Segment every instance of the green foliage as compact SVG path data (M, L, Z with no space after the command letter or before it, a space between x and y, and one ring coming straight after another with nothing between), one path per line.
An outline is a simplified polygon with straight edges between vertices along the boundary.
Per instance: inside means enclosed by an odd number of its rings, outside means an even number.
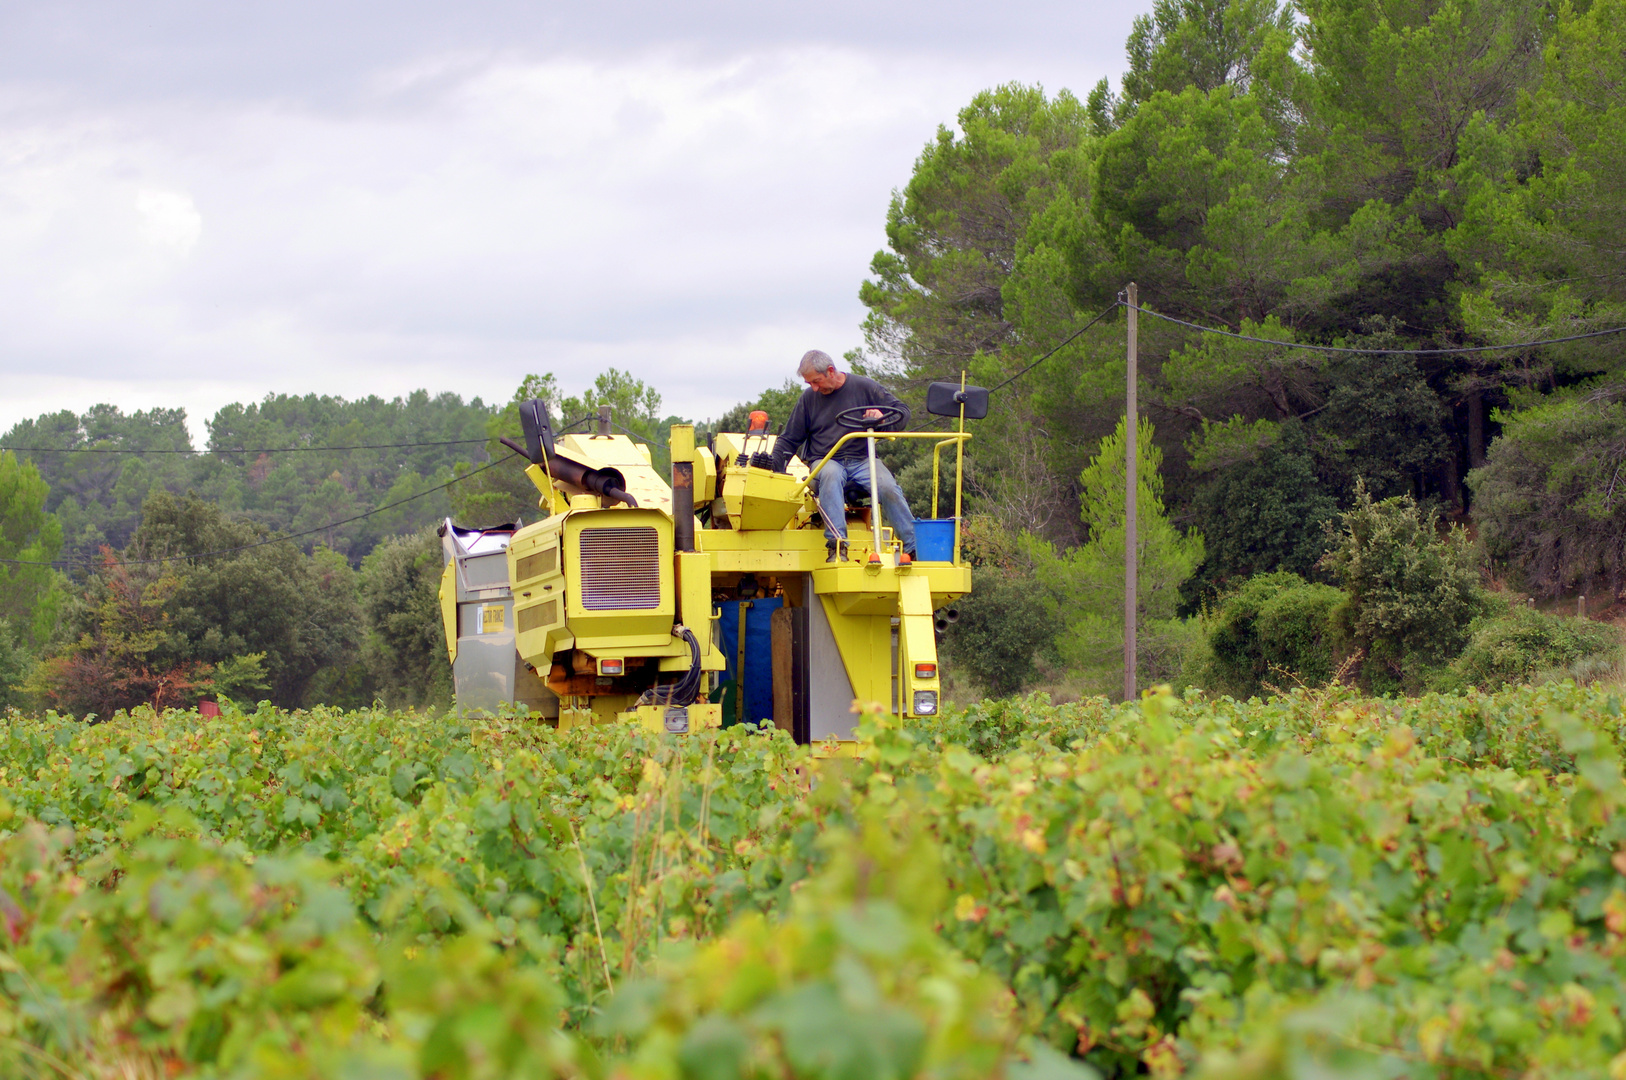
M665 960L652 979L627 985L612 1000L598 1031L628 1039L631 1077L669 1076L674 1057L683 1074L742 1080L769 1075L828 1078L986 1077L999 1074L1015 1039L1002 986L959 955L932 930L946 902L937 852L926 832L900 842L882 814L871 814L860 838L836 832L823 842L831 857L824 871L795 894L784 916L773 920L753 913L738 920L719 938ZM1054 1075L1085 1078L1088 1071L1058 1061Z
M1621 94L1620 1L1546 9L1508 0L1451 4L1317 0L1292 8L1266 0L1159 0L1131 32L1120 94L1104 79L1084 101L1014 85L982 93L924 151L889 213L888 250L876 256L865 286L869 362L911 384L965 368L987 385L999 384L1060 341L1131 280L1147 308L1282 344L1225 340L1142 319L1141 388L1169 442L1192 447L1191 467L1170 453L1168 506L1176 522L1199 525L1211 544L1205 592L1264 571L1308 572L1331 503L1347 509L1358 477L1377 499L1407 493L1456 513L1468 510L1459 481L1485 450L1484 413L1524 387L1547 393L1586 375L1617 382L1618 350L1607 340L1489 354L1328 357L1289 347L1292 343L1422 349L1542 338L1626 321L1616 259L1626 107ZM1120 412L1121 328L1098 326L1002 393L972 448L967 480L974 510L1067 547L1085 538L1067 530L1067 479ZM1245 485L1265 492L1272 513L1310 512L1290 529L1251 528L1246 515L1223 512L1246 496ZM1260 467L1278 424L1300 425L1305 441L1269 484ZM1565 497L1522 482L1514 494L1528 504ZM1601 448L1583 456L1587 474L1614 458Z
M1477 686L1490 689L1527 682L1543 673L1568 673L1587 660L1597 660L1610 669L1621 661L1621 633L1615 626L1577 618L1567 618L1547 614L1515 602L1505 609L1485 616L1473 623L1468 643L1442 682L1446 686Z
M1121 421L1116 432L1100 442L1100 451L1080 476L1082 516L1089 538L1083 545L1063 554L1037 538L1026 539L1034 579L1047 616L1061 630L1054 647L1062 663L1076 675L1083 675L1090 693L1122 694L1126 525L1127 427ZM1180 587L1204 560L1204 538L1192 529L1183 534L1168 521L1163 502L1162 457L1151 422L1140 421L1137 442L1137 638L1141 677L1158 682L1172 680L1182 668L1183 654L1195 634L1175 617Z
M31 563L48 563L57 558L62 546L62 527L57 517L46 510L50 489L31 462L20 459L11 451L0 451L0 559L17 561L10 564L0 563L0 619L8 623L8 648L36 649L44 645L55 629L65 599L60 577L51 566L17 565Z
M1362 676L1372 687L1416 686L1423 680L1427 668L1452 659L1466 643L1471 621L1485 610L1488 602L1479 586L1479 554L1458 525L1441 537L1437 511L1423 512L1409 495L1374 502L1363 486L1357 486L1356 505L1340 517L1324 562L1349 598L1339 617L1350 642L1364 654Z
M181 500L161 491L147 501L143 521L121 559L107 553L101 572L88 579L81 602L69 613L64 639L50 652L30 685L52 706L80 715L91 711L102 717L146 701L160 708L189 704L208 692L239 693L268 689L270 699L290 707L314 700L344 701L340 680L354 662L361 630L354 573L341 555L322 548L309 557L292 543L267 542L263 532L245 521L228 519L217 505L191 495ZM224 552L205 558L166 558L188 552Z
M1336 491L1345 496L1360 482L1377 498L1410 494L1422 490L1450 451L1442 426L1442 408L1437 394L1430 388L1415 359L1402 356L1361 356L1340 361L1332 372L1335 383L1326 396L1327 407L1316 428L1326 444L1323 467ZM1404 347L1400 338L1388 332L1363 335L1361 343L1376 347Z
M113 405L98 405L82 415L64 411L17 423L3 438L5 444L59 451L26 454L52 488L47 508L61 518L67 555L93 562L102 545L125 548L141 521L146 499L157 490L179 495L191 491L273 531L304 531L403 499L450 479L453 464L477 457L478 444L446 442L480 438L490 411L481 401L417 391L405 398L347 400L325 396L269 395L262 403L225 405L208 422L208 448L197 454L142 452L192 449L183 409L157 409L127 415ZM321 531L318 540L356 563L384 537L407 531L448 512L447 496L437 492L393 510ZM391 449L242 455L232 449L417 444Z
M1156 0L1151 14L1137 16L1126 46L1130 68L1123 77L1125 107L1150 99L1159 90L1176 92L1190 85L1208 92L1226 84L1245 88L1265 72L1255 72L1261 61L1282 63L1293 48L1292 10L1271 0L1220 3L1215 0Z
M765 389L755 400L740 403L720 416L697 427L697 438L702 440L719 432L745 432L749 426L749 413L758 410L768 412L770 432L782 430L795 404L806 387L795 378L787 378L781 386Z
M1290 422L1252 433L1254 438L1267 440L1263 446L1236 446L1238 440L1221 437L1213 428L1205 429L1202 451L1216 466L1213 476L1199 487L1192 506L1204 539L1205 560L1195 584L1210 597L1256 574L1276 569L1306 577L1328 547L1325 526L1337 513L1337 502L1320 481L1302 425ZM1222 445L1231 449L1228 461L1218 455Z
M1210 667L1197 678L1204 689L1246 699L1271 688L1322 687L1334 677L1343 652L1338 614L1348 598L1340 590L1321 584L1311 583L1291 573L1279 572L1252 577L1223 599L1203 621L1211 655Z
M26 680L33 670L33 658L18 645L8 623L0 619L0 711L23 706L28 700L25 692Z
M1059 345L1076 329L1076 294L1083 293L1092 307L1102 306L1119 284L1082 251L1102 251L1102 239L1088 212L1094 151L1087 112L1070 93L1048 97L1040 89L1012 84L979 94L957 116L957 131L944 126L922 153L912 176L891 202L887 224L888 250L877 253L859 295L870 312L865 321L866 351L856 365L886 382L920 413L926 384L968 373L972 383L995 386ZM1011 532L1030 530L1069 539L1077 532L1068 489L1094 443L1109 430L1122 392L1121 325L1106 324L1062 348L1037 372L994 397L992 415L976 424L965 481L980 510ZM912 498L929 497L928 462L906 480ZM1081 277L1070 268L1075 261L1089 268Z
M990 696L1003 697L1019 692L1036 677L1038 655L1053 642L1057 629L1042 601L1043 591L1034 578L1032 562L1022 544L987 519L968 520L963 545L964 557L972 564L976 585L972 593L953 603L960 616L944 637L944 650L955 671L964 673Z
M1283 1059L1397 1072L1603 1075L1623 1059L1626 800L1617 751L1626 728L1616 696L1566 683L1487 694L1368 701L1347 690L1293 693L1265 704L1152 695L1138 703L1005 701L901 727L870 713L852 757L821 757L776 733L704 732L676 740L617 726L558 732L503 718L468 723L399 713L228 709L217 719L142 709L91 727L50 715L0 725L0 1070L33 1076L46 1053L80 1074L495 1076L1081 1076L1068 1052L1109 1076L1190 1071L1268 1077Z
M178 563L181 583L165 606L177 654L184 660L213 664L250 653L264 653L272 700L290 706L306 703L315 683L352 663L359 645L360 623L356 595L356 576L342 556L320 548L309 557L293 544L271 543L226 555ZM257 543L265 535L245 523L228 520L218 506L192 496L177 500L163 492L151 499L126 555L139 560L188 552L215 551ZM319 694L315 700L334 700L330 694Z
M1622 89L1626 66L1621 29L1626 12L1619 0L1603 1L1561 8L1547 23L1539 78L1524 99L1516 123L1503 125L1493 116L1472 116L1459 139L1461 159L1452 177L1466 193L1461 223L1450 236L1452 253L1461 263L1477 268L1476 289L1464 295L1463 310L1468 325L1492 341L1516 341L1619 324L1626 310L1615 245L1626 200L1626 95ZM1534 357L1510 355L1494 364L1522 384L1551 372L1620 372L1620 352L1605 339L1543 350Z
M988 519L975 520L967 532L965 551L976 567L974 591L955 604L962 616L948 635L948 650L955 665L995 697L1019 692L1037 675L1037 653L1051 656L1068 678L1081 680L1087 693L1121 693L1126 522L1126 426L1121 422L1116 433L1101 440L1098 454L1081 475L1082 521L1090 539L1067 552L1031 532L1013 536ZM1138 642L1141 674L1159 682L1176 677L1197 632L1174 617L1180 586L1203 560L1202 534L1177 531L1166 518L1162 501L1161 454L1151 422L1142 421L1137 442Z
M1504 434L1492 447L1485 465L1469 475L1481 537L1489 555L1527 587L1548 597L1573 588L1591 592L1603 586L1613 593L1626 586L1626 487L1618 482L1618 472L1626 457L1626 404L1603 392L1585 395L1563 395L1502 416Z
M432 530L426 530L416 535L397 538L380 545L363 562L360 577L360 600L369 632L362 654L382 701L393 706L448 706L451 702L451 674L438 595L443 558L440 540Z

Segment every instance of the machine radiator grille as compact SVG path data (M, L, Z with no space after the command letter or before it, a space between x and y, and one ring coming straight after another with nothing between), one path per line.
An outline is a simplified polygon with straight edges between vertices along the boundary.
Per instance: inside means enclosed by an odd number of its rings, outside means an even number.
M518 559L516 565L516 581L523 581L555 571L557 564L557 548L550 547Z
M520 609L516 616L517 630L522 633L539 628L553 625L559 621L558 614L557 601L551 600L544 603Z
M587 610L634 610L659 608L661 601L661 574L658 532L654 526L583 529L580 535L581 606Z

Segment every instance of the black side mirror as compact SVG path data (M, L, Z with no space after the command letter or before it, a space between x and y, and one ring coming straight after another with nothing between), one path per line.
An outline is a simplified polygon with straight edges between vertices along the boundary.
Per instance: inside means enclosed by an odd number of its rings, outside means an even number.
M554 452L554 438L549 421L546 403L538 398L521 403L519 410L521 425L525 440L527 455L532 464L540 465Z
M964 415L966 419L981 419L987 416L989 404L989 391L985 388L967 385L962 389L957 383L935 382L928 386L926 401L927 412L933 415L959 417L962 402L965 410Z

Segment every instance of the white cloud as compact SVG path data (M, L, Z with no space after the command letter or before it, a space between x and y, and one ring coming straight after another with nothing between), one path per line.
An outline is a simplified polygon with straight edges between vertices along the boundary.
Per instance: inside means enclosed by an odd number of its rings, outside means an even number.
M71 105L0 88L0 379L0 428L45 410L96 403L186 405L195 428L219 405L275 392L397 395L418 387L504 400L526 371L551 371L573 392L609 365L627 369L661 389L670 410L701 419L786 378L806 347L838 353L859 343L857 288L883 238L888 193L905 182L919 149L977 90L1020 74L984 64L806 46L704 59L661 48L609 59L528 59L473 53L423 58L372 74L366 94L340 109L268 100Z
M182 255L190 251L197 241L202 231L202 219L190 197L184 193L143 188L136 193L135 207L142 217L141 233L145 239L158 246Z

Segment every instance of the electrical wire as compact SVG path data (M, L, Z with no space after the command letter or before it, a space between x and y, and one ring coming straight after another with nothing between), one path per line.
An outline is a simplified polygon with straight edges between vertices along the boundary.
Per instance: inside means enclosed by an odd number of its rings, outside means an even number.
M1125 306L1122 301L1115 301L1078 330L1073 333L1056 346L1023 369L988 391L991 394L1001 390L1054 355L1067 345L1087 331L1120 306Z
M341 446L314 446L271 448L227 448L183 449L161 448L133 449L86 447L67 448L0 445L0 449L21 453L64 453L121 454L129 455L172 454L202 455L207 454L239 454L252 455L295 452L333 452L381 449L405 449L425 447L463 445L488 442L486 438L391 444L360 444Z
M988 391L990 395L1003 389L1054 355L1099 322L1118 307L1125 306L1122 301L1115 301L1083 326L1071 334L1060 343L1023 369ZM924 430L927 425L939 421L952 421L954 417L932 417L922 422L920 427L908 429L912 432Z
M102 566L130 566L155 564L208 558L235 553L298 539L370 517L446 489L507 462L512 457L521 456L512 453L507 457L498 459L445 483L366 512L330 522L318 527L235 547L205 552L134 560L114 560L102 562ZM78 563L94 563L94 559L85 558L77 560L30 561L0 558L0 564L26 566L63 566Z
M490 442L488 437L466 439L386 444L358 444L334 446L303 446L272 448L215 448L193 449L156 448L138 449L92 447L75 447L71 448L19 446L0 444L0 449L21 453L53 453L68 454L79 453L141 456L159 454L200 455L213 454L224 455L231 454L252 455L297 452L341 452L362 450L403 449L479 444ZM590 414L559 428L560 434L593 418Z
M1124 306L1161 320L1212 335L1287 348L1335 354L1396 355L1423 356L1456 355L1529 348L1597 338L1626 332L1626 326L1548 339L1498 345L1428 349L1393 349L1326 346L1269 339L1204 326L1151 310L1119 301Z

